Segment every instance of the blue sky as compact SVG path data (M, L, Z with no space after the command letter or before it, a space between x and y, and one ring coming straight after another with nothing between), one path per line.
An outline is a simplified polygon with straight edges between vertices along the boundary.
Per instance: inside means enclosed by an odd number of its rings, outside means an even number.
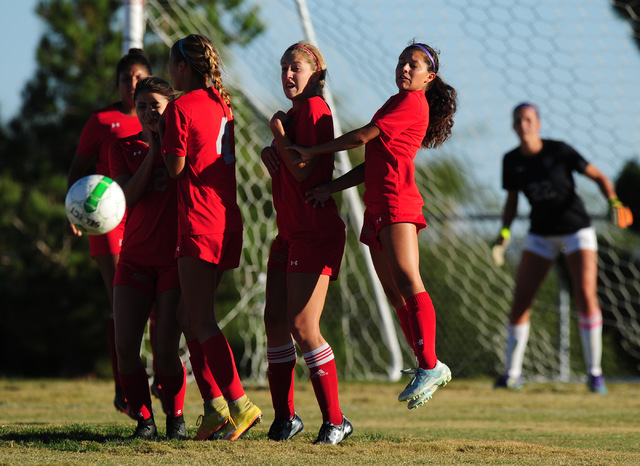
M0 50L3 57L4 69L0 91L0 114L3 122L12 117L18 111L21 100L20 94L26 81L32 76L35 69L35 50L43 29L42 25L33 11L38 0L21 0L15 1L1 0L2 7L0 17Z

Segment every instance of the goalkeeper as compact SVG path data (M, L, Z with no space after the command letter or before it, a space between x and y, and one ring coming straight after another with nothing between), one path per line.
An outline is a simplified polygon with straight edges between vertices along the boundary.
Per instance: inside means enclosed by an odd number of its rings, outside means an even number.
M522 385L521 375L524 355L529 333L532 302L542 282L558 255L562 253L565 257L579 314L579 326L587 373L587 385L592 392L606 394L607 390L602 373L601 364L603 319L597 296L597 238L582 200L577 196L572 173L576 171L594 180L609 203L610 220L623 229L632 223L630 211L619 202L612 182L597 168L588 162L570 146L560 141L541 139L539 132L541 124L537 105L522 102L513 111L513 128L520 141L520 145L505 155L503 161L503 188L508 192L503 214L503 226L492 252L496 265L502 265L504 249L510 237L509 228L517 213L519 191L523 192L531 204L530 228L524 243L522 256L515 280L515 290L507 326L506 359L505 373L495 382L494 388L520 389Z

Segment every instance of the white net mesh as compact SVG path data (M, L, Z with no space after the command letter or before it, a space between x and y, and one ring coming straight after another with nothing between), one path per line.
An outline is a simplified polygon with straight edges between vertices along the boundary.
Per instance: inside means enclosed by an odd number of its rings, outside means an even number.
M345 131L367 123L384 101L396 91L392 75L398 54L413 37L440 50L440 75L460 93L453 138L438 150L423 151L418 155L419 177L429 226L421 235L422 275L438 312L438 355L459 375L491 374L502 369L505 324L522 237L529 225L526 219L515 221L505 269L495 269L490 263L487 246L500 228L499 214L504 196L500 189L501 156L518 143L509 126L512 106L524 100L534 101L541 107L544 137L565 140L614 180L626 161L637 156L640 139L640 85L640 54L628 25L605 0L452 0L445 2L362 0L327 0L307 4L319 47L328 63L328 86L336 103L333 111ZM248 46L231 46L221 51L226 66L225 83L235 90L239 198L245 221L245 247L243 265L232 276L241 296L233 308L222 312L226 335L242 354L238 361L244 375L263 382L266 372L265 338L262 320L266 258L275 230L268 175L260 163L259 150L270 142L267 120L276 110L289 108L279 83L279 58L287 46L305 37L297 2L291 0L245 1L246 9L259 4L267 30ZM385 377L393 364L381 330L383 326L357 241L357 227L349 222L347 251L339 281L332 285L323 317L323 333L334 349L343 378ZM606 205L594 184L578 176L578 188L594 218L600 241L600 293L605 322L605 371L610 375L629 375L612 361L621 349L640 361L639 299L637 241L629 232L615 231L602 220ZM562 371L558 340L558 282L551 273L534 305L533 325L524 370L529 377L556 378ZM147 1L148 26L168 44L189 33L199 32L216 40L214 29L200 18L193 1ZM583 370L575 322L572 318L571 343L576 352L571 361L570 375L580 375ZM402 337L403 362L409 366L413 358ZM175 17L190 25L180 32ZM342 208L347 222L349 206L343 197ZM523 198L520 203L522 217L529 211Z

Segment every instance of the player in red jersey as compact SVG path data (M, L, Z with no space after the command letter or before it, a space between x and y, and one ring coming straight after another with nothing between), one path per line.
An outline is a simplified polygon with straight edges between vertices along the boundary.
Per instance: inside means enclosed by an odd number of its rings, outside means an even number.
M166 433L168 438L186 438L183 409L186 386L186 372L178 353L181 333L176 314L180 293L180 286L174 252L177 235L175 216L177 205L176 181L169 177L162 158L158 130L158 120L169 102L175 98L175 92L168 82L156 77L146 77L138 82L134 96L135 107L142 129L140 133L115 141L110 148L109 160L111 177L123 188L127 202L128 212L121 251L114 280L114 318L119 377L132 413L139 422L132 438L151 438L157 435L152 408L147 374L140 357L140 349L146 323L155 303L156 323L153 339L158 376L163 387L164 405L167 414Z
M137 81L152 74L151 65L145 53L139 49L132 49L121 58L116 67L116 86L120 95L120 101L93 113L83 128L77 150L68 173L67 183L69 188L79 179L87 175L91 164L95 159L95 173L110 177L108 155L110 144L117 139L139 133L141 129L140 123L136 115L133 100L133 96ZM122 242L125 218L120 225L107 234L89 236L91 256L95 261L105 284L111 308L113 303L113 280ZM114 324L113 315L110 311L108 330L108 341L115 388L114 406L120 411L129 414L129 409L118 380L117 356L115 347ZM67 220L66 229L68 234L82 237L82 232Z
M238 267L242 248L242 218L236 199L236 186L234 124L229 95L222 82L219 66L219 56L212 42L202 35L192 34L174 43L171 49L168 70L175 88L186 93L169 105L164 115L165 127L163 141L163 154L170 175L178 179L178 245L176 251L184 308L189 329L197 339L213 376L228 403L228 411L222 405L220 411L206 412L201 427L213 434L220 430L220 438L234 441L261 420L262 412L246 396L236 368L233 353L217 322L214 310L215 291L221 274L226 270Z
M510 236L509 228L517 213L519 191L523 192L531 204L530 227L523 249L521 261L516 276L516 284L507 326L506 359L505 373L495 381L494 388L520 389L522 385L521 375L524 355L529 336L531 308L535 295L558 255L563 253L569 273L579 314L579 324L585 363L587 370L587 384L592 393L607 394L601 364L603 320L597 294L598 259L596 234L582 200L576 193L572 172L581 173L595 182L609 203L611 213L615 214L627 210L618 200L613 183L596 167L587 161L572 147L562 142L541 138L539 132L541 125L538 106L525 102L513 109L513 128L520 140L519 146L505 154L503 161L503 188L508 191L503 213L503 227L497 242L498 250L503 249ZM620 222L623 216L614 215L614 223L624 228L629 225Z
M281 59L281 78L284 94L292 103L292 107L287 113L280 111L273 116L270 124L274 139L272 145L262 150L262 158L272 177L273 202L277 215L278 234L272 245L268 263L266 290L265 323L267 338L268 374L275 419L268 433L269 438L276 441L289 439L303 430L303 422L294 410L294 378L297 359L295 341L300 347L309 371L315 394L323 416L323 424L315 443L338 444L352 433L353 427L340 409L336 366L332 349L321 334L319 323L324 306L330 280L337 279L346 241L344 221L340 218L335 200L329 198L323 207L316 209L306 202L305 192L313 187L331 181L334 163L333 155L315 158L303 167L292 163L299 158L298 153L286 148L293 144L311 146L333 139L333 122L331 112L323 97L323 90L326 68L323 56L315 46L306 42L299 42L287 48Z
M414 42L401 52L396 69L396 82L399 92L388 100L376 113L370 123L326 143L308 148L293 146L301 155L300 162L306 164L317 155L354 148L366 144L365 162L341 177L309 191L310 202L323 204L330 194L364 182L365 186L364 202L366 207L360 240L369 246L375 269L388 298L396 309L405 337L412 347L419 367L405 371L414 375L411 381L398 397L399 401L408 401L408 409L414 409L427 402L438 388L444 386L451 378L451 370L436 357L435 344L436 316L429 294L425 290L419 271L419 252L417 234L426 224L422 212L423 201L414 178L414 159L419 148L439 147L450 135L456 106L456 91L438 76L439 61L437 53L427 45Z

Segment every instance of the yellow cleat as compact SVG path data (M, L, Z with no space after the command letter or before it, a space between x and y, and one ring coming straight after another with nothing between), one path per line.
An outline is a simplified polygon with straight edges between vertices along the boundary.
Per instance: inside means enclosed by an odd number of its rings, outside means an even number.
M199 416L198 420L196 423L199 427L194 440L206 440L218 438L223 432L223 428L231 424L230 421L230 414L228 406L223 397L219 397L204 404L204 415Z
M244 395L235 402L229 403L230 421L218 438L231 441L234 441L243 436L251 428L261 422L263 412L254 404L250 401L246 395Z

